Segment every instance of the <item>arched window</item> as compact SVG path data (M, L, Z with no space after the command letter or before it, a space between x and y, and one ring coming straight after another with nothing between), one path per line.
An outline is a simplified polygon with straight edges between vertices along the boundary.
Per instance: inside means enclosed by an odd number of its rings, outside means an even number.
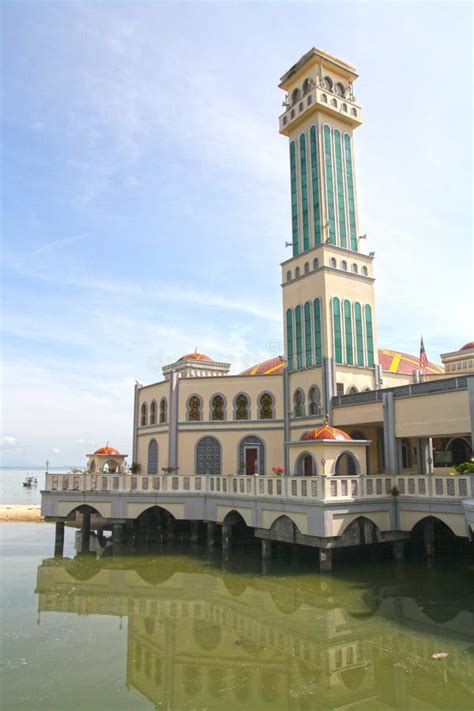
M317 258L316 257L313 261L313 269L315 270L319 268L319 259Z
M196 475L221 475L221 446L218 440L214 437L210 436L206 436L199 440L196 447L196 464L195 471Z
M224 398L220 395L216 395L212 398L211 405L211 420L216 421L221 421L225 419L225 412L224 408L225 408Z
M141 426L146 426L148 423L148 413L147 404L143 403L141 407L141 415L140 422Z
M313 85L313 80L309 78L306 78L303 83L302 88L303 93L304 95L306 94L312 89Z
M341 269L345 271L347 271L347 262L344 260L342 260L341 265Z
M321 96L321 100L323 103L327 103L327 98L326 94L322 94Z
M188 403L188 421L200 421L202 418L202 406L201 399L196 395L194 395L189 398Z
M312 455L307 452L303 452L297 459L295 468L297 476L309 476L311 477L316 475L316 468L314 459Z
M343 112L347 113L348 112L348 108L346 103L344 103L343 102L342 107Z
M153 439L149 441L148 450L147 473L150 475L158 475L158 446L156 441L157 440Z
M331 104L333 107L337 107L338 106L337 101L334 97L332 100L331 98Z
M291 198L291 209L292 231L293 256L298 255L299 251L298 219L298 201L297 178L296 144L294 140L290 144L290 176ZM294 115L294 110L292 110L292 119Z
M235 414L235 420L246 420L250 419L250 405L248 396L242 393L235 398L234 406Z
M336 268L337 266L336 260L334 257L330 259L330 265L332 268Z
M320 299L315 299L313 303L314 319L314 338L315 352L316 364L320 365L322 361L322 333L321 310L321 304Z
M157 404L155 400L154 399L151 403L150 408L150 425L152 425L156 424L157 418Z
M357 110L354 108L352 108L351 112L354 117L358 116L357 115Z
M296 267L295 272L295 278L299 278L300 276L300 268L298 267Z
M335 86L335 93L340 96L344 96L345 94L345 89L342 83L338 82Z
M367 363L369 367L374 367L374 343L373 339L372 318L372 311L370 305L365 305L365 319L366 333L367 355Z
M344 302L344 322L345 334L346 356L346 363L353 366L353 342L352 319L352 313L350 301L346 300Z
M306 137L303 132L300 137L300 165L301 187L302 220L303 236L303 247L305 251L309 249L310 245L309 222L308 188L307 173L306 146Z
M346 249L347 245L346 214L345 209L344 180L343 160L342 151L341 134L339 130L335 128L334 133L335 155L336 181L336 185L338 201L338 206L337 210L338 214L339 233L340 239L340 246Z
M340 364L343 362L342 353L342 339L341 316L340 302L339 298L335 297L332 300L333 321L334 337L334 351L336 363Z
M355 327L356 343L357 365L360 366L364 366L364 356L363 337L362 316L362 312L360 304L357 301L354 306Z
M296 341L296 365L297 369L301 369L303 366L303 348L302 325L302 321L301 306L297 305L295 309L295 319Z
M332 79L328 76L325 76L323 82L324 87L328 90L331 91L333 90L333 83Z
M291 270L288 270L286 276L286 278L287 282L291 281L292 275L292 274Z
M346 183L349 221L350 241L352 250L357 252L357 235L355 211L355 197L353 175L352 160L351 139L349 135L345 133L344 138L345 164L346 166Z
M299 88L295 88L292 93L291 96L291 102L294 103L300 99L300 92Z
M307 261L304 265L304 273L307 274L309 273L309 264Z
M309 415L317 415L321 414L322 410L321 403L321 395L320 390L318 386L312 386L309 391L308 397L309 405L308 403L309 411Z
M295 391L293 400L294 408L294 417L301 417L305 415L304 408L304 394L303 389L299 388Z
M259 419L274 419L274 410L273 406L274 404L273 397L270 393L265 393L260 396L259 401Z
M160 402L160 415L159 419L160 423L165 423L167 420L167 398L163 397Z
M314 224L314 244L317 245L321 243L321 222L320 207L319 184L319 171L318 167L319 163L319 155L317 135L318 130L316 126L312 126L310 130L310 143L311 165L312 189L313 212Z
M361 272L362 270L362 275L366 276L368 275L368 271L366 266L363 266Z
M287 123L287 116L284 116L283 119L283 125L286 125Z
M295 116L295 111L293 108L290 113L290 117L292 120Z
M310 94L307 98L307 106L311 105L313 101L313 98Z
M303 111L304 107L304 106L303 102L300 102L298 106L298 110L300 114Z
M334 474L338 476L354 476L360 474L360 468L359 463L355 456L351 452L347 452L339 455L335 463L334 468Z
M352 272L356 274L358 273L358 267L356 263L353 263L352 266Z
M347 389L347 394L354 394L358 393L358 391L357 387L353 386L350 386L348 390Z
M294 369L294 347L293 324L293 314L292 309L288 309L286 315L286 319L287 327L286 331L287 343L287 347L288 367L290 371Z
M327 217L329 225L329 242L332 244L336 244L335 218L335 202L332 157L332 153L331 130L329 126L325 125L323 130L324 136L324 148L325 164L326 182L327 204Z
M311 367L314 365L312 355L312 347L311 308L311 302L306 302L304 306L304 321L305 343L305 367Z

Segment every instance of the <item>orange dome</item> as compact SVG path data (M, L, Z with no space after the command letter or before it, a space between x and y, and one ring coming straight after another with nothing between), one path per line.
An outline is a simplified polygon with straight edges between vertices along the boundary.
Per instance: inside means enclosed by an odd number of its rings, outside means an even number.
M460 350L467 350L474 349L474 341L470 341L461 347Z
M352 440L352 438L345 432L339 429L332 427L328 425L323 425L304 434L301 440L326 440L343 441Z
M262 362L240 373L240 375L258 375L281 374L286 366L286 361L281 355Z
M107 445L106 446L98 449L94 452L94 455L101 455L122 456L117 450Z
M180 360L178 361L189 360L196 360L201 361L214 362L212 358L207 355L196 352L193 353L187 354L178 359Z

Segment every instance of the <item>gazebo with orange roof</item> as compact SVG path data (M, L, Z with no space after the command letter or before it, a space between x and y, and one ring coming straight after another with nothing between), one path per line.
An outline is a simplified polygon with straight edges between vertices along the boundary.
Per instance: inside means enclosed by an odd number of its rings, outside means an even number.
M107 441L106 446L98 448L95 452L86 455L88 458L88 473L125 474L125 460L128 455L120 453L119 451L112 447L111 447Z

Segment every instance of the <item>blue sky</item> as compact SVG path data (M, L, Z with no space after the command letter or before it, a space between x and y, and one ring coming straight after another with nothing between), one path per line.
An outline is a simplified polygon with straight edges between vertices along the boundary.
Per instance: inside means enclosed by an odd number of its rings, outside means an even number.
M364 110L365 124L355 134L360 230L370 235L365 249L376 252L379 345L417 353L421 331L431 360L472 338L471 243L472 140L471 75L472 10L469 3L301 3L3 2L3 127L2 284L3 460L4 464L83 463L84 453L108 440L121 450L130 451L132 390L135 379L145 383L160 379L162 365L195 348L233 364L234 373L282 349L280 262L289 256L283 245L290 234L288 157L286 139L278 135L277 122L283 95L277 87L279 77L311 46L318 46L355 65L360 75L354 91Z

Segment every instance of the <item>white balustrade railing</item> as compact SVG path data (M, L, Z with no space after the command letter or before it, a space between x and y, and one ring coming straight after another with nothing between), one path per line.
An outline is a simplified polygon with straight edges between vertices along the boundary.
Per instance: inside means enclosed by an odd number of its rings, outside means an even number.
M67 474L47 473L45 491L56 492L84 492L118 494L122 493L143 494L187 494L215 496L275 497L325 500L347 500L380 498L391 496L395 488L402 497L423 497L461 499L474 497L474 476L434 476L420 475L396 476L380 475L345 477L339 476L298 477L294 476L246 476L180 475L90 474Z

